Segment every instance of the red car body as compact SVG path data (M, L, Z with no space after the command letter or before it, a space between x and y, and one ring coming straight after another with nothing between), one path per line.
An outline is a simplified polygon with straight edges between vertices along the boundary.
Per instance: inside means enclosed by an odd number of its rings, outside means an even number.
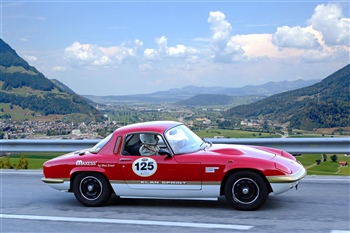
M212 144L201 139L190 130L182 123L171 121L157 121L134 124L122 127L117 129L91 149L73 152L47 161L43 166L44 178L41 180L59 191L73 192L79 202L87 206L100 206L107 203L112 193L122 198L155 198L178 199L215 200L224 195L229 203L235 208L241 210L256 210L262 206L270 193L279 194L285 192L298 185L299 180L306 176L306 170L290 153L276 149L256 146ZM141 144L139 140L140 134L151 133L157 135L161 149L158 156L143 156L137 153Z

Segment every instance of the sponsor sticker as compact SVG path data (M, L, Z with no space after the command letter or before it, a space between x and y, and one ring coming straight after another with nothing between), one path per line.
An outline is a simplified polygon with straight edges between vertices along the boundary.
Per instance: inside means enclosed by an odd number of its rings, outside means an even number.
M87 161L77 160L76 162L76 166L96 166L97 162L98 161Z
M157 168L157 162L152 158L146 157L142 157L144 158L140 158L134 161L132 165L132 169L135 174L142 177L148 177L152 175L156 172Z
M206 167L205 170L206 173L214 173L215 171L216 170L220 168L218 167Z

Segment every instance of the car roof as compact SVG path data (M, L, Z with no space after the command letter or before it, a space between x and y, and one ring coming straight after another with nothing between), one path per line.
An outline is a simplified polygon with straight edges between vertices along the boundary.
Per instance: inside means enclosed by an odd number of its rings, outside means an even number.
M179 122L173 121L150 121L148 122L144 122L132 124L118 128L114 132L119 134L120 133L122 134L136 132L157 132L161 134L162 134L168 129L173 127L177 125L184 124Z

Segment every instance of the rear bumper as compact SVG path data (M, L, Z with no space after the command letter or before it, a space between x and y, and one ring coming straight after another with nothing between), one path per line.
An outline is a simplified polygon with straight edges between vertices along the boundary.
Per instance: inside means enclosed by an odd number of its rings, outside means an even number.
M64 192L68 192L70 188L70 182L69 180L61 179L43 178L41 180L48 185L53 188L60 191Z

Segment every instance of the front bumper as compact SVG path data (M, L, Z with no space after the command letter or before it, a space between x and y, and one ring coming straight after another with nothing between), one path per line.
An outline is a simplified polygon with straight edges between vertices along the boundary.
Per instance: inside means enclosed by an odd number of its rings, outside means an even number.
M271 186L273 193L276 195L283 193L293 188L298 186L299 182L302 178L306 176L307 172L305 168L303 166L299 171L290 175L278 176L272 176L266 177Z

